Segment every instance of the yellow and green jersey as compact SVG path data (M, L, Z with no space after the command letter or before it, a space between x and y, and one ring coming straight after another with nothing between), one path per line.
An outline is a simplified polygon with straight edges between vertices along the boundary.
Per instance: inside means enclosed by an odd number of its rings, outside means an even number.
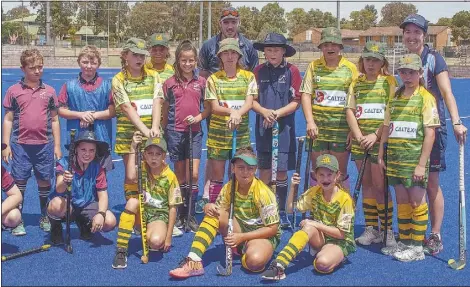
M280 220L279 216L278 207L275 195L269 187L260 180L256 178L254 178L248 193L247 195L243 195L238 192L238 186L236 186L234 206L234 216L240 225L243 225L243 230L252 231L267 226L278 224ZM224 185L215 203L220 209L229 210L230 206L232 181L231 181ZM281 236L281 231L279 225L278 226L278 231L276 236Z
M249 71L238 69L235 78L227 78L225 71L221 70L213 74L208 78L205 96L205 100L217 100L220 105L229 108L239 110L243 105L247 97L251 96L257 99L258 91L255 75ZM231 118L228 116L222 116L211 114L211 117L208 132L207 146L212 148L223 149L232 149L232 133L227 127L227 121ZM249 118L248 113L242 116L242 120L237 130L237 148L250 146Z
M122 111L120 105L125 103L129 103L135 108L143 123L150 129L152 125L152 114L153 100L156 98L163 98L162 84L159 76L155 71L144 68L144 75L134 79L126 70L127 76L121 71L112 78L112 85L113 99L116 109L116 116L117 120L115 152L120 155L129 153L130 145L132 139L133 133L137 130L134 126Z
M427 91L423 86L419 86L415 91L411 97L405 97L400 94L390 100L387 106L384 121L384 125L389 127L389 131L387 160L387 175L391 177L395 177L408 179L412 177L414 171L419 162L419 159L421 155L424 138L424 131L426 127L439 127L440 123L439 116L434 96ZM426 168L427 169L429 165L429 160Z
M145 68L158 72L162 85L164 81L165 81L169 78L175 74L173 66L167 63L165 63L164 68L160 70L155 69L150 59L145 63Z
M296 208L301 212L305 212L310 211L310 214L314 221L318 221L328 226L335 227L344 232L345 236L342 240L333 238L324 233L326 242L331 242L338 245L349 253L354 252L356 248L354 237L354 226L355 214L353 201L349 193L339 186L337 191L328 203L324 198L322 187L318 185L309 189L298 199Z
M381 127L383 123L385 114L385 109L389 99L393 97L397 85L394 76L389 76L379 75L376 81L368 81L365 75L360 75L357 80L353 81L349 89L345 106L345 108L349 108L354 110L359 127L363 135L371 134ZM362 155L364 151L354 139L351 151L356 156ZM377 156L379 145L378 143L368 152L372 155Z
M350 85L358 76L358 72L356 66L346 58L342 57L337 68L332 68L327 67L324 57L319 58L309 64L301 85L300 92L312 95L312 105L313 117L319 130L318 140L328 142L345 143L349 132L349 127L346 120L346 115L344 109L347 94Z

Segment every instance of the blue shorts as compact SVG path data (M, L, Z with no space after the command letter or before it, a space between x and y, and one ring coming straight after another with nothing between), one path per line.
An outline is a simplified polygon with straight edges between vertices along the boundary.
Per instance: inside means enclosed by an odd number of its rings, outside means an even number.
M164 135L167 142L168 150L170 158L172 162L182 161L189 158L189 132L170 131L166 131ZM193 132L193 159L201 159L203 131Z
M54 173L55 160L54 151L54 143L52 140L51 142L39 145L34 145L11 143L12 156L13 156L11 167L11 176L17 181L23 181L28 180L31 176L31 171L33 168L36 178L45 181L53 179Z
M435 139L431 153L430 158L430 163L429 172L438 172L445 171L446 169L445 153L447 144L447 130L443 130L442 128L436 128L435 131Z
M279 152L278 157L278 171L282 172L290 170L295 170L296 162L295 152L286 153L282 152ZM263 169L271 169L272 165L272 153L270 152L257 152L258 166L258 168Z

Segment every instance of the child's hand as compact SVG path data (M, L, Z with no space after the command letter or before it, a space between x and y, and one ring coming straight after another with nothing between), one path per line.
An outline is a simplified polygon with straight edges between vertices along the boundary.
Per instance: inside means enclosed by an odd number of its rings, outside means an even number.
M8 164L9 162L12 158L12 154L11 149L9 144L2 152L2 157L3 161Z
M80 120L80 128L84 129L89 127L90 123L86 122L87 121Z
M297 173L293 173L292 177L291 178L291 183L295 185L299 185L301 180L301 178L299 174Z
M63 175L63 180L66 184L70 184L72 182L73 178L73 174L67 170L66 170Z
M220 214L219 213L217 206L213 203L209 203L204 206L204 213L209 216L213 217L218 218Z
M268 109L263 109L262 113L261 114L267 122L272 124L277 119L277 115L275 111L276 110Z
M367 150L371 149L374 144L375 144L378 139L378 137L374 134L376 133L373 133L363 137L360 143L361 148Z
M313 122L309 123L308 122L306 128L307 136L310 138L314 140L315 140L318 135L318 129L317 125Z
M224 239L224 240L227 245L231 247L235 247L244 242L245 241L243 235L245 234L241 233L234 233L227 235Z
M163 249L163 252L169 252L171 247L172 240L172 236L171 235L166 237ZM167 232L171 232L173 231L169 231Z
M197 124L199 121L194 116L190 115L188 116L184 119L184 122L188 125Z
M353 139L354 137L352 132L349 132L347 137L346 146L346 150L351 150Z
M412 180L416 182L424 181L425 173L425 167L420 165L417 165L414 171Z
M142 133L139 131L135 131L137 132L134 132L131 144L131 149L135 152L137 145L142 143Z
M60 146L56 147L54 147L54 155L56 160L58 160L62 158L62 152Z
M104 224L104 217L100 214L98 213L93 217L91 231L93 233L97 232L101 232Z
M94 121L94 119L93 112L91 111L84 111L86 112L81 112L80 120L84 122L91 123L95 122Z
M241 116L238 110L234 110L232 109L230 114L230 118L228 122L227 123L228 128L232 131L236 129L239 125L241 121Z
M268 120L264 119L263 120L263 128L268 129L268 128L272 128L275 122L276 121L269 122Z
M161 133L160 128L153 128L153 126L151 130L150 128L149 136L150 138L154 138L158 137L159 138L161 137Z

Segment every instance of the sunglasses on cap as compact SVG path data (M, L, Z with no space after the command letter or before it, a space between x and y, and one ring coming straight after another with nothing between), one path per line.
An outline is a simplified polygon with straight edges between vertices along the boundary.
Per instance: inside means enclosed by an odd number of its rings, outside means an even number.
M239 15L238 11L234 10L232 10L226 9L228 10L224 10L222 13L221 19L223 17L229 16L230 15L235 17L239 17Z

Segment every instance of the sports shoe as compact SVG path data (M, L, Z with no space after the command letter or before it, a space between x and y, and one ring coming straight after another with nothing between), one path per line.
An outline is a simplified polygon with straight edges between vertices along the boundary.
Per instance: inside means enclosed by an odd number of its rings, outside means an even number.
M194 276L199 276L204 274L204 270L203 266L202 261L195 261L188 257L187 257L180 261L179 266L175 269L171 270L169 273L170 276L174 278L183 279Z
M194 216L190 216L189 223L188 222L189 227L193 233L197 232L197 231L199 227L199 225L195 217Z
M195 208L195 212L196 214L200 214L204 213L204 207L208 202L209 204L209 199L204 197L197 201Z
M261 275L262 279L269 280L273 280L278 281L286 278L285 272L284 271L284 267L275 260L273 260L267 270L262 273Z
M387 233L386 246L389 247L396 246L397 244L395 237L395 236L392 230L388 230ZM383 240L384 235L384 231L381 231L380 234L380 242L384 241Z
M177 220L175 224L176 227L180 229L183 229L186 221L186 216L180 214L177 219Z
M127 267L127 249L123 248L117 248L116 252L112 266L112 268L117 269L123 269Z
M425 255L422 246L412 246L404 250L400 251L399 251L393 254L393 257L398 260L402 262L407 262L423 260L425 259Z
M431 233L429 238L423 243L425 243L424 248L424 253L433 256L438 254L439 252L443 250L443 246L442 241L439 237L439 235L435 233Z
M60 220L50 220L51 225L50 236L51 241L53 245L59 245L64 243L63 235L62 224Z
M394 246L390 246L384 247L381 249L381 251L384 255L388 255L391 256L397 252L405 250L409 248L411 248L400 241Z
M287 229L291 227L291 222L289 220L285 211L281 211L279 212L280 220L280 225L282 229Z
M173 228L172 237L179 237L183 236L184 233L181 230L175 226Z
M383 237L380 236L380 232L377 230L372 227L374 226L366 226L366 227L362 235L355 239L356 242L361 245L369 245L373 243L379 243L381 242Z
M134 226L133 229L132 233L136 235L136 236L140 236L141 235L141 231L140 226L138 227Z
M46 232L50 232L51 226L48 216L41 216L40 219L39 224L41 229Z
M21 221L20 224L11 230L11 234L15 236L22 236L26 235L26 231L24 225L23 221L22 223Z
M91 239L93 235L91 231L91 222L85 220L87 219L81 218L79 215L76 220L76 225L78 226L80 233L80 239L87 241Z

